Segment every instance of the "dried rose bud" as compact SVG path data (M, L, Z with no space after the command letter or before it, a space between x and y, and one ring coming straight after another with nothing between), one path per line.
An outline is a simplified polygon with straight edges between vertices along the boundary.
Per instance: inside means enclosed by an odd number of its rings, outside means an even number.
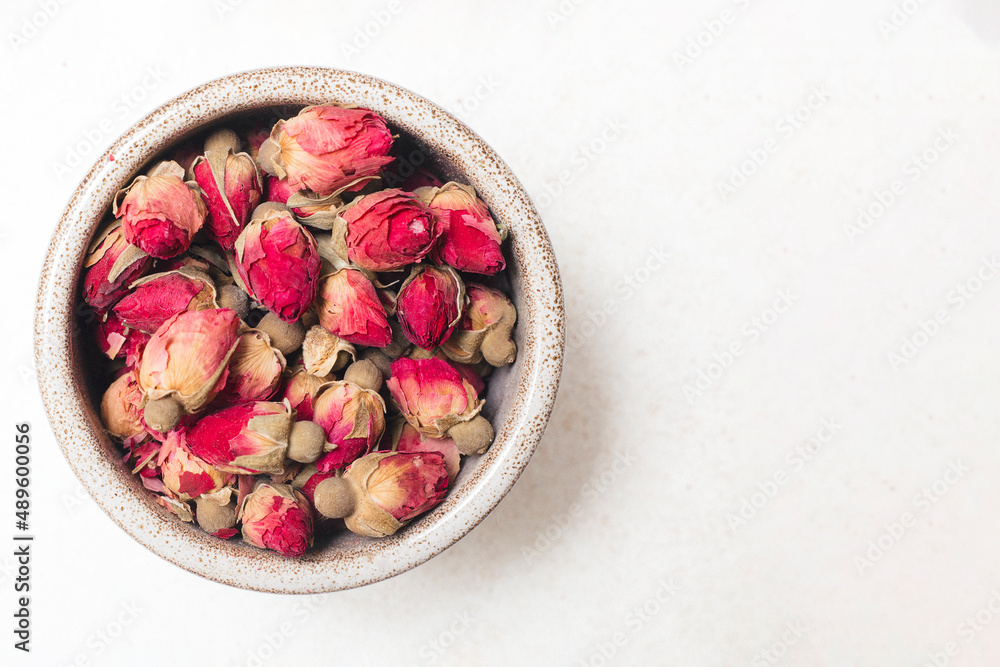
M178 255L187 250L195 233L200 229L207 215L206 205L197 191L183 180L184 171L176 162L164 162L157 166L148 176L139 175L129 187L118 192L113 203L114 216L122 218L125 238L153 257L167 259Z
M449 478L443 457L436 453L410 453L378 452L366 456L352 464L344 476L345 486L353 496L353 509L345 518L347 528L358 534L374 537L383 537L394 534L409 521L438 504L447 493ZM318 484L315 493L319 504L326 486L332 485L330 480Z
M167 400L176 403L181 413L191 414L201 409L224 387L228 374L228 363L239 342L238 329L241 322L233 311L226 309L212 309L197 311L185 311L170 318L152 335L144 350L137 370L137 379L144 392L143 407L147 409L146 422L154 429L163 432L163 428L150 423L149 405L154 402Z
M238 152L230 146L219 146L209 150L206 145L206 153L195 161L192 169L195 180L203 191L208 211L207 225L208 230L224 249L230 250L261 199L263 190L262 178L257 166L249 154Z
M460 464L460 452L454 441L450 438L430 438L420 433L409 423L404 421L400 423L394 431L393 436L394 443L393 450L402 453L420 453L433 452L441 455L448 471L449 480L453 481L459 470Z
M231 487L226 487L216 492L204 494L195 499L196 511L195 519L201 528L212 535L226 539L235 536L239 531L235 529L236 521L236 508Z
M286 205L289 198L299 191L292 188L286 179L280 179L271 175L265 175L265 181L266 185L267 201L274 202Z
M86 302L99 311L105 311L127 292L130 284L145 273L152 266L153 258L126 240L122 228L121 222L116 220L96 236L84 260L83 267L87 270L83 283L83 296Z
M257 161L260 146L268 139L273 125L272 123L252 122L241 130L242 137L246 145L247 151L251 158Z
M142 411L139 406L142 398L142 391L135 379L134 373L127 372L116 379L108 388L103 395L100 408L102 420L105 427L112 436L122 439L141 433L145 433L145 427L142 417Z
M402 285L396 299L397 316L405 336L412 343L426 349L432 349L441 345L451 334L454 327L461 319L465 300L465 288L456 271L448 266L436 267L419 265L414 267L410 275Z
M282 474L293 416L290 407L282 403L260 401L240 404L204 416L187 432L187 444L192 452L220 470L239 474Z
M320 282L316 304L320 323L326 330L351 343L365 346L384 347L392 342L392 333L385 311L371 282L360 270L344 268L324 277Z
M238 345L230 360L228 368L229 375L225 386L216 399L217 404L231 404L252 401L265 401L271 398L278 390L286 363L284 355L272 345L267 334L255 329L247 329L240 336Z
M356 358L356 352L355 347L343 339L329 332L321 326L316 325L307 332L302 346L302 361L306 372L318 376L325 376L344 367Z
M459 374L461 378L472 386L478 396L482 396L486 388L484 376L494 368L483 362L477 365L473 365L452 361L443 351L441 347L434 350L428 350L414 346L405 356L412 359L421 359L438 358L450 364ZM487 373L483 374L480 367L488 369Z
M333 228L333 247L341 257L371 271L392 271L420 261L431 251L438 237L434 214L412 194L398 189L389 189L361 197L342 210Z
M274 485L261 483L245 500L240 508L238 520L242 522L242 534L245 541L259 548L270 549L289 557L300 557L312 543L313 527L312 509L304 495L288 485Z
M428 359L411 359L404 357L394 361L391 366L392 375L386 385L407 421L421 433L430 437L443 438L450 427L460 422L470 420L478 414L483 404L473 387L447 362L433 357Z
M476 194L472 187L454 182L450 182L438 188L419 188L415 193L434 213L440 240L434 251L434 261L447 264L460 270L480 274L493 275L505 268L505 261L500 247L505 235L497 226L486 205Z
M371 451L382 435L385 428L385 403L379 394L348 382L332 382L325 385L319 392L313 404L313 420L323 428L327 436L326 454L315 463L321 472L344 468L353 461Z
M484 360L492 366L499 367L512 363L516 357L516 346L511 337L517 314L515 307L505 295L497 290L470 282L465 289L469 302L463 317L451 336L440 348L453 361L468 364L476 364Z
M299 318L315 298L320 269L320 260L315 240L288 212L271 209L255 216L247 225L235 243L236 268L243 285L251 296L284 321L293 322Z
M98 347L109 359L124 358L127 367L131 367L135 365L150 337L147 333L126 327L112 310L105 314L104 320L98 322L94 330Z
M177 270L146 276L133 284L133 290L119 301L114 307L114 312L126 327L153 334L165 321L174 315L184 311L217 308L215 287L211 278L201 271L190 267L183 267Z
M292 481L292 486L303 494L309 502L315 509L315 501L314 492L317 485L324 480L335 477L336 473L332 472L328 473L322 473L318 471L314 465L309 465L302 470Z
M214 467L191 452L187 445L183 429L170 432L160 448L157 460L157 464L160 469L163 482L167 489L183 502L217 490L230 483L234 477Z
M331 194L341 189L359 186L374 176L394 158L387 155L392 145L392 136L384 121L378 114L366 109L331 105L305 107L297 116L275 125L268 140L262 144L258 157L262 167L266 172L288 181L290 187L296 190L310 190L322 196Z
M319 389L326 383L335 380L332 375L320 377L307 372L302 368L293 373L286 383L282 398L288 401L291 406L296 412L298 419L305 420L313 420L313 404Z

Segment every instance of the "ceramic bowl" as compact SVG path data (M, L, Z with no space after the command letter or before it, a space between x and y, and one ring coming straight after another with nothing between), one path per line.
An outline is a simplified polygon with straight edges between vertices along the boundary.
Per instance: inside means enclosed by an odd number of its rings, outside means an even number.
M242 588L285 593L318 593L350 588L385 579L419 565L455 543L486 517L515 483L540 440L556 395L564 348L564 310L557 264L544 228L527 194L504 162L472 130L438 106L405 89L369 76L333 69L296 67L255 70L214 80L169 101L135 124L102 155L75 191L53 235L41 274L35 323L35 351L39 383L48 417L63 453L85 488L112 520L144 546L173 563L201 576ZM286 106L301 106L326 102L352 102L379 112L402 137L413 139L418 149L411 157L448 177L472 184L511 233L505 248L512 296L518 311L516 363L492 375L485 414L495 426L496 440L485 455L467 458L445 501L394 536L376 541L341 531L294 560L243 543L216 539L162 509L120 461L122 455L101 427L97 408L100 399L88 381L94 349L76 319L82 258L116 191L127 184L158 153L199 132L205 125Z

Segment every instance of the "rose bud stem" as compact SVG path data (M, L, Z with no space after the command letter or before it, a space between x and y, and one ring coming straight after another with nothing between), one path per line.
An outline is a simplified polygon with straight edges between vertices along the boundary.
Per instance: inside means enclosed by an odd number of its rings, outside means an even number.
M376 364L369 360L360 360L350 365L345 372L344 380L352 383L369 390L377 392L381 389L383 376Z
M353 512L356 502L356 490L348 481L340 477L332 477L319 482L314 491L314 507L323 516L334 519L344 518Z
M322 427L311 421L296 421L292 425L289 437L289 444L286 454L287 458L300 463L313 463L322 455L324 446L326 442L326 434Z
M305 330L300 322L285 322L269 311L257 325L257 329L261 330L269 336L272 345L285 355L290 354L301 347L305 337Z
M222 128L212 133L206 140L204 146L205 152L222 150L220 151L224 151L228 149L235 153L239 152L241 141L238 135L232 130L228 128Z
M199 526L208 533L213 534L220 530L234 528L236 524L236 515L235 504L231 502L223 506L213 499L200 496L195 499L196 509L196 520Z
M167 433L176 428L180 421L183 411L179 402L172 396L167 396L162 398L150 401L145 405L143 417L146 423L152 429L161 433Z
M379 349L375 348L368 348L361 353L361 360L370 362L379 370L383 380L391 377L391 365L392 359Z
M249 314L249 298L245 291L235 285L225 285L219 289L218 303L220 308L227 308L236 312L241 319L245 320Z
M447 435L453 439L461 454L466 455L482 454L488 449L494 438L494 430L488 419L478 414L474 419L456 424L448 430Z

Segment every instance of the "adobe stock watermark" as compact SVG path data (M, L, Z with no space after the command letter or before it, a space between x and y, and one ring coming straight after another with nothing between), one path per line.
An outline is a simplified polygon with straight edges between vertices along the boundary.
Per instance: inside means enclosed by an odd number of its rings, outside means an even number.
M989 257L984 257L980 265L972 275L956 284L947 294L945 307L935 310L932 316L920 320L915 331L902 337L899 348L887 352L887 359L892 369L897 372L900 368L909 364L951 320L953 311L959 311L980 293L986 285L995 278L1000 270L1000 264L994 254Z
M422 661L421 664L427 666L437 664L441 659L475 623L474 617L469 612L463 612L455 615L449 625L435 636L422 644L417 652Z
M215 0L213 4L213 8L219 20L225 20L229 14L246 4L247 0Z
M501 82L492 75L488 75L480 77L472 94L463 98L454 106L448 109L451 113L463 120L468 120L470 116L477 111L485 100L492 96L501 85Z
M606 667L619 652L626 645L674 599L681 589L672 578L661 578L656 581L658 587L654 593L639 604L632 607L625 615L622 620L623 629L618 630L603 639L594 642L592 652L576 664L580 667Z
M23 18L17 30L8 33L8 41L12 49L16 52L20 51L28 42L35 38L46 25L59 14L63 6L69 4L71 0L39 0L36 4L36 9L27 16Z
M317 611L323 607L329 599L329 594L324 595L304 597L293 605L292 612L292 620L283 621L272 631L267 633L256 647L246 651L245 658L242 662L232 664L244 667L264 667L273 663L271 661L299 629L310 621Z
M561 0L555 8L546 11L546 20L551 28L555 28L569 20L575 14L579 7L585 4L589 0Z
M727 179L718 181L716 187L724 202L749 182L779 149L782 143L792 138L831 98L823 83L813 87L803 103L777 120L774 126L774 132L760 144L746 151L746 158L732 169Z
M645 261L630 273L623 276L615 285L614 290L616 297L604 300L597 308L588 309L578 324L573 323L568 327L567 338L568 350L575 351L583 348L589 338L606 325L611 318L620 308L624 302L630 299L651 279L653 275L664 267L671 256L660 246L650 250Z
M802 638L809 629L802 621L793 621L786 624L779 638L770 645L756 654L751 661L751 667L766 667L777 665Z
M739 505L735 512L730 512L727 517L727 522L731 531L735 532L749 524L768 503L775 498L783 487L810 462L821 453L826 446L843 430L843 424L835 417L823 419L820 426L812 437L808 438L806 442L793 448L786 454L784 466L774 471L772 475L763 481L756 484L756 490L740 498Z
M928 659L924 662L922 667L946 667L951 664L953 658L957 657L961 654L962 646L970 644L1000 615L1000 588L995 587L991 590L989 599L978 609L963 620L956 628L955 633L958 637L957 639L946 643L939 651L932 651L927 654Z
M67 148L63 158L52 163L53 172L60 181L83 165L86 158L99 152L101 147L112 138L116 128L135 111L138 106L169 76L160 65L149 65L144 70L138 83L122 93L113 100L110 107L110 114L101 119L96 125L82 131L80 139Z
M120 608L113 618L102 627L91 634L87 639L85 644L86 648L78 653L66 667L89 667L102 664L104 662L96 660L117 641L125 633L126 629L133 625L145 610L138 601L122 602Z
M400 0L391 0L382 8L371 12L368 18L362 25L356 26L350 41L341 44L341 54L346 62L350 62L353 58L359 55L376 40L402 10L402 4Z
M942 156L952 148L960 136L951 128L940 128L930 146L920 152L915 154L903 164L900 175L892 180L887 186L875 190L873 198L869 202L858 207L856 220L851 223L844 223L843 228L849 242L853 244L877 222L882 219L907 191L908 184L917 182L940 160Z
M879 20L876 26L884 40L888 40L892 36L909 23L912 18L926 5L928 0L902 0L904 1L893 4L890 14L886 17Z
M894 520L884 525L883 530L878 536L869 542L864 553L854 556L854 564L858 574L862 575L877 563L916 526L918 516L925 513L938 503L958 482L964 479L972 470L959 459L949 460L949 466L940 477L914 495L911 500L913 511L908 510L903 512Z
M753 0L732 0L733 8L727 7L721 10L716 16L702 21L701 28L698 32L689 37L685 46L682 50L673 52L673 59L678 71L682 73L709 49L716 44L718 40L737 19L743 11L751 6Z
M521 552L527 565L532 565L535 560L561 541L573 523L583 515L586 505L595 501L606 493L616 480L638 460L631 452L618 451L610 465L601 473L593 477L580 487L579 494L583 501L575 501L569 505L565 512L556 512L550 515L551 522L547 527L536 532L534 542L530 545L522 545Z
M771 305L762 310L760 314L749 319L740 329L740 337L734 340L720 353L712 354L712 360L706 367L697 369L695 378L683 386L683 393L691 406L730 370L737 359L745 353L749 345L756 343L795 303L798 297L788 289L778 290Z
M554 180L544 179L542 183L545 192L534 198L540 209L548 207L565 192L566 188L570 185L583 173L588 170L591 164L607 151L609 147L621 137L627 126L618 119L612 119L605 123L602 130L594 137L577 148L570 161L570 166L563 169L559 172Z

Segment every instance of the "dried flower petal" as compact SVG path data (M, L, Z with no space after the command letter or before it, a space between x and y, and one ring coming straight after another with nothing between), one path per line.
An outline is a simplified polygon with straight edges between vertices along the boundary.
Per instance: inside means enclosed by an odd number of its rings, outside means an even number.
M233 476L217 469L191 452L187 445L183 428L169 433L159 450L157 465L160 469L164 486L181 501L186 501L222 488L233 480Z
M192 452L220 470L240 474L256 474L260 473L279 474L283 472L289 434L293 417L290 407L282 403L260 401L239 404L202 417L187 433L187 443Z
M85 257L83 266L87 269L83 284L83 296L86 302L99 311L105 311L127 292L130 284L145 273L152 266L153 260L147 253L132 245L126 240L120 221L116 220L98 234Z
M113 310L125 326L150 334L154 332L168 319L175 314L188 310L198 310L217 308L215 287L211 278L200 270L189 267L183 267L177 270L147 276L134 283L132 291L117 303Z
M249 329L240 334L238 345L229 362L228 377L225 387L216 398L216 404L232 404L251 401L265 401L273 397L279 388L286 363L284 355L272 345L268 335L258 329Z
M296 412L297 418L301 420L313 420L313 403L320 388L326 383L335 380L332 375L320 377L307 372L302 368L293 373L287 382L282 396Z
M405 453L426 453L431 452L440 454L448 471L449 480L453 481L460 468L461 457L458 447L451 438L433 438L423 435L407 422L401 422L394 435L395 442L394 451Z
M392 332L384 309L371 282L360 270L345 268L324 277L320 282L316 304L320 323L326 330L353 344L380 347L388 346L392 340Z
M193 163L193 177L204 193L208 211L207 224L208 230L224 249L232 249L236 239L261 199L263 190L262 178L254 161L247 153L234 153L227 149L207 151Z

